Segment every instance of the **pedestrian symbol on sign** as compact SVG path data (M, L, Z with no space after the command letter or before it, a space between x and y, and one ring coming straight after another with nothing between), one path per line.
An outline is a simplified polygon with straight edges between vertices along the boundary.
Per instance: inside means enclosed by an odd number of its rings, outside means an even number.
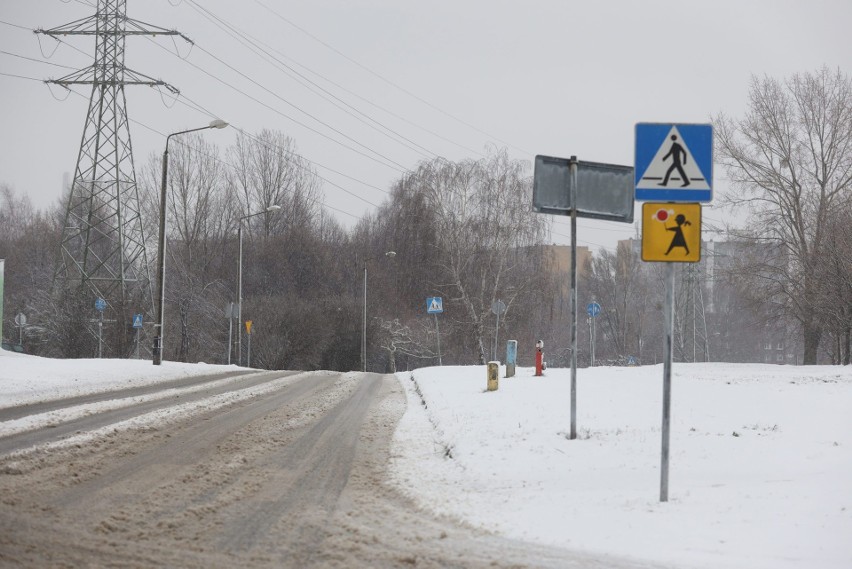
M443 313L442 302L442 297L428 297L427 300L427 313L432 314Z
M687 160L687 153L681 145L677 142L678 136L673 133L670 138L673 141L669 152L661 159L665 162L670 156L672 160L672 164L667 171L663 181L657 185L663 186L667 186L671 175L675 169L677 170L683 182L682 187L690 186L690 181L683 167Z

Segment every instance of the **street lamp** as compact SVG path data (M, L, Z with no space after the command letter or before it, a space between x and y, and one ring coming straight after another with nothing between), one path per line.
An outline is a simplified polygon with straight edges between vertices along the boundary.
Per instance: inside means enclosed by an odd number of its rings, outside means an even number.
M243 299L242 290L242 259L243 255L242 238L242 224L243 220L256 216L271 212L280 210L281 206L274 204L262 211L250 214L239 218L238 227L239 253L239 268L238 291L238 363L241 367L241 357L242 351L241 347L242 329L242 322L241 311ZM230 354L230 345L229 352Z
M367 357L366 342L367 318L367 263L372 260L376 259L378 257L371 257L364 260L364 282L363 317L362 340L361 352L362 366L362 371L366 373L366 361ZM396 252L392 251L388 251L383 255L389 258L395 257Z
M221 129L227 127L228 123L220 119L215 119L206 126L172 133L167 136L163 158L162 179L160 201L160 211L158 249L158 280L159 292L158 311L153 350L153 365L161 365L164 346L163 341L164 328L163 324L165 299L164 290L165 264L165 236L166 214L166 196L168 165L168 147L171 137L179 135L212 128Z

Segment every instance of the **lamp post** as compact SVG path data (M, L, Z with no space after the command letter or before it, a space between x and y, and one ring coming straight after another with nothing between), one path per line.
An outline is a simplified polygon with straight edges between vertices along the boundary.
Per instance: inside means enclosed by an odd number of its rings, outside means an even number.
M367 266L368 262L377 258L378 257L371 257L364 260L364 266L363 270L364 274L364 281L363 316L362 339L361 353L362 365L362 371L366 373L366 360L367 356L366 343L367 315ZM393 251L388 251L383 255L389 258L395 257L396 253Z
M238 227L239 254L238 301L238 365L241 365L241 357L242 351L241 347L242 329L242 320L241 311L243 299L242 290L242 259L243 255L242 238L242 226L243 220L256 216L267 213L280 210L281 206L274 204L262 211L250 214L239 218Z
M165 261L165 235L166 213L166 197L168 166L168 147L171 137L212 128L221 129L227 127L228 123L220 119L215 119L206 126L177 132L168 135L163 156L162 181L160 199L160 212L158 246L158 277L159 295L157 321L155 325L155 336L153 350L153 365L161 365L162 361L164 325L163 327L165 298L164 293Z

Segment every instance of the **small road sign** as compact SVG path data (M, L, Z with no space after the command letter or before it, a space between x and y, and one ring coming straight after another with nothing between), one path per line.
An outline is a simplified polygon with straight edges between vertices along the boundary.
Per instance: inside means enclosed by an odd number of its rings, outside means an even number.
M143 326L143 315L141 314L134 314L133 317L133 328L142 328Z
M427 314L437 314L443 312L442 301L442 297L428 297L426 301L427 309Z
M635 128L635 167L634 171L635 199L639 201L712 202L713 129L711 124L682 124L638 123Z
M499 315L503 314L506 310L506 306L504 302L500 300L498 300L491 304L491 310L495 315Z
M27 318L24 313L19 313L15 316L14 321L17 326L22 327L26 325L27 323Z
M601 305L598 303L593 301L587 305L587 312L590 317L596 317L601 311Z
M701 204L693 203L643 203L642 224L642 261L679 262L699 262L701 249Z
M252 320L246 320L245 323L246 333L250 335L251 335L251 333L253 322Z
M106 307L106 303L104 299L102 298L97 298L94 305L96 310L100 312L104 311Z

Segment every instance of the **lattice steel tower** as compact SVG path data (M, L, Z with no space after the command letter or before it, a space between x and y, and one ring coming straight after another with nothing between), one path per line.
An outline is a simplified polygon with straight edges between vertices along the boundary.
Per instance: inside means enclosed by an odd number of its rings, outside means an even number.
M98 0L95 15L49 30L37 29L34 33L52 36L96 36L96 51L93 65L58 79L46 81L68 88L72 85L92 85L87 115L71 188L67 198L65 220L61 242L61 257L54 276L54 283L64 280L66 288L78 284L88 287L96 296L106 299L111 313L119 323L127 320L127 310L141 310L153 316L153 299L135 171L124 88L128 85L162 86L177 94L178 90L164 82L125 68L125 37L135 35L178 35L190 41L177 31L164 29L127 18L125 0Z

